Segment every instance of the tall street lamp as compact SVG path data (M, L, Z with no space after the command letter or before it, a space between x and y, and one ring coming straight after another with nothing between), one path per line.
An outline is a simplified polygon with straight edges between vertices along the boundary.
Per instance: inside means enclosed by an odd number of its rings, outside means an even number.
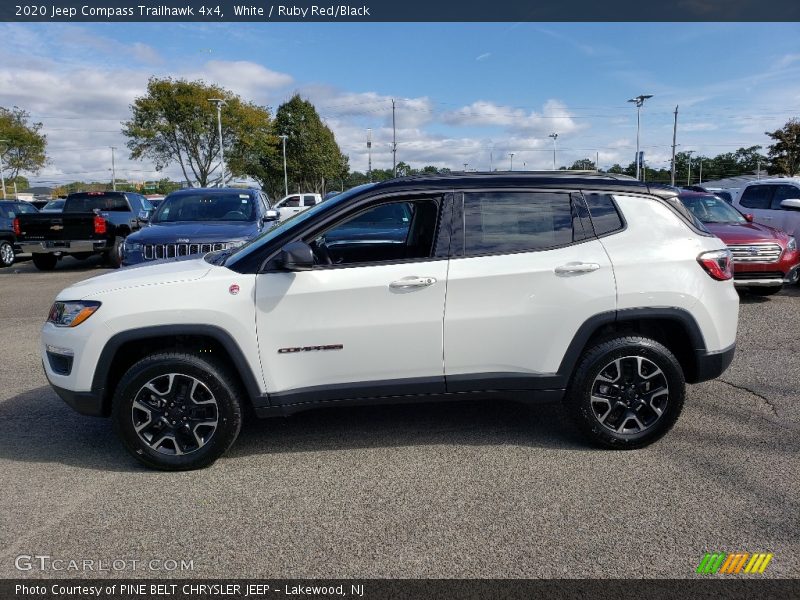
M692 150L690 150L685 153L688 155L688 167L687 182L687 186L691 185L691 155L696 151Z
M514 153L511 153L509 154L510 158L510 171L513 171L513 161Z
M366 144L368 152L368 174L369 182L372 182L372 166L371 159L372 137L372 129L368 127L367 132L367 142Z
M633 103L637 106L637 122L636 145L636 179L640 178L640 125L641 124L640 117L640 110L646 100L653 97L653 95L640 95L627 101Z
M6 189L4 175L4 169L3 156L4 152L0 152L0 183L2 186L2 193L3 199L6 199ZM7 143L10 141L5 139L0 139L0 143Z
M222 106L226 104L225 99L214 98L207 100L216 105L217 112L218 130L220 153L221 177L221 183L220 187L224 187L225 183L225 166L223 144L221 120L221 112Z
M547 137L549 137L553 139L553 171L557 170L557 165L556 167L557 162L556 158L557 148L557 142L558 134L554 132Z
M288 196L288 177L287 170L286 147L286 141L289 136L284 134L279 136L282 140L283 158L284 181L285 183L285 196Z

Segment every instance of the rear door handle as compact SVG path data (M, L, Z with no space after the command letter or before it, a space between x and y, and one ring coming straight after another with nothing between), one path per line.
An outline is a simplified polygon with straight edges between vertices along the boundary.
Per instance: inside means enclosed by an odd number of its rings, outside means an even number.
M430 286L436 282L436 279L431 277L423 277L411 276L390 283L388 288L395 289L399 289L418 288Z
M557 275L568 275L589 273L599 269L600 265L596 263L572 262L555 268L554 270Z

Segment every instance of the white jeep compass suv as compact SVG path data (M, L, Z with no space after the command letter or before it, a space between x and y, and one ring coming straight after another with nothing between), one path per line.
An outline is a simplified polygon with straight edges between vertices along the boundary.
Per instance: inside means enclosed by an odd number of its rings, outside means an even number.
M246 410L261 416L285 415L314 407L466 398L509 398L525 401L561 399L581 430L596 444L621 449L642 447L662 437L679 418L686 385L716 377L728 367L734 355L738 307L728 248L689 214L674 194L622 176L567 173L470 173L404 178L353 188L274 227L239 249L162 261L95 277L61 291L43 328L41 348L46 375L58 394L73 408L86 415L110 416L127 449L144 464L169 471L210 465L236 440Z

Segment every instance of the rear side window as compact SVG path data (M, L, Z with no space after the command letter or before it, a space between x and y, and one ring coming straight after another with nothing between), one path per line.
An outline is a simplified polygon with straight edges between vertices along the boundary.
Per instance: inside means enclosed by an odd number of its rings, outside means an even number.
M465 250L467 255L474 254L504 253L540 250L569 244L575 241L573 233L573 215L569 193L533 192L487 192L483 193L468 193L464 194Z
M610 195L604 194L589 193L584 195L590 213L592 222L596 235L599 236L623 229L623 222Z
M772 196L774 190L774 186L768 185L756 185L747 187L744 191L740 200L741 206L754 209L769 209Z
M309 207L309 206L313 206L317 203L316 202L315 196L311 195L305 195L304 198L304 206Z

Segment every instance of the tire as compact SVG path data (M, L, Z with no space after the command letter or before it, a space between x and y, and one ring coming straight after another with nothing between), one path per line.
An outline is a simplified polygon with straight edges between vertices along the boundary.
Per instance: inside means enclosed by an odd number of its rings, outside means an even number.
M9 267L13 265L15 261L15 254L13 246L10 241L4 240L0 240L0 268Z
M777 286L773 287L752 287L748 288L748 293L757 296L769 296L774 295L778 293L782 290L782 286Z
M112 418L115 429L125 447L135 458L148 467L168 471L179 471L203 468L211 464L231 446L237 437L242 423L241 393L235 377L222 365L213 359L182 353L159 353L144 358L133 365L122 378L116 390L112 403Z
M56 255L47 253L34 253L32 256L32 261L38 270L45 271L50 271L54 270L58 261L58 257Z
M115 269L120 267L122 264L122 250L123 238L119 237L116 237L111 248L104 253L104 262L110 267Z
M565 400L566 408L577 426L590 441L599 446L616 449L634 449L644 447L658 440L670 430L680 415L685 397L685 379L681 366L673 354L663 345L651 339L637 336L626 336L605 340L591 347L582 355L569 386Z

